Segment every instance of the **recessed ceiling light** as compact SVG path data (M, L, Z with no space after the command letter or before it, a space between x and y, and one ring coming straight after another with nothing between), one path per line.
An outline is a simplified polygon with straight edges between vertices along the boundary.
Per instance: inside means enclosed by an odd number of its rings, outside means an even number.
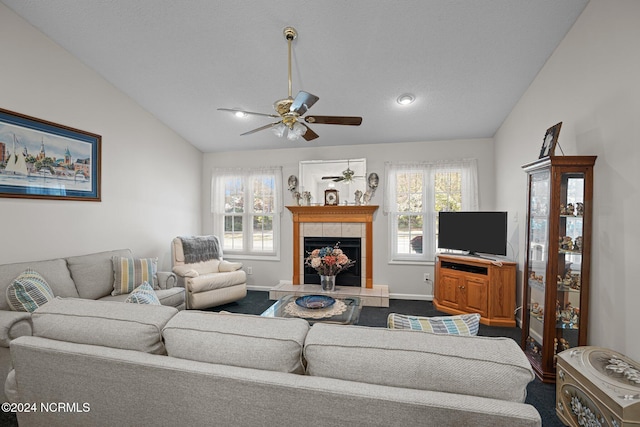
M397 102L401 105L408 105L414 102L415 98L415 96L411 94L407 93L402 95L401 95L397 98Z
M247 114L245 112L241 111L237 111L234 113L236 117L241 118L243 118L247 116Z

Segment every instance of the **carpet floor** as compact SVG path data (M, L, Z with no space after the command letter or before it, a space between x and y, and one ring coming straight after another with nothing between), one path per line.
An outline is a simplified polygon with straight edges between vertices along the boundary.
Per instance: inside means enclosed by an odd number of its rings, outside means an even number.
M389 308L375 307L363 307L357 325L375 327L386 327L388 313L396 313L421 316L437 316L446 314L436 310L431 302L414 300L399 300L391 299ZM543 427L560 427L564 426L555 413L555 384L544 384L537 378L528 385L526 402L535 407L541 415ZM269 300L268 292L260 291L248 291L248 296L237 302L208 309L212 311L225 311L248 314L261 314L276 301ZM495 327L480 325L478 336L509 337L520 343L521 337L521 329L517 327L513 328Z

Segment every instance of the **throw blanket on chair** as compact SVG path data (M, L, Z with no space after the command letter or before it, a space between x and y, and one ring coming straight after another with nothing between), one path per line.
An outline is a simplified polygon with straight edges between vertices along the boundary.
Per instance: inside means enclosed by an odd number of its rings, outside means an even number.
M218 237L214 236L189 236L187 237L179 237L182 243L183 250L185 259L185 263L189 264L207 261L213 259L220 259L221 253Z

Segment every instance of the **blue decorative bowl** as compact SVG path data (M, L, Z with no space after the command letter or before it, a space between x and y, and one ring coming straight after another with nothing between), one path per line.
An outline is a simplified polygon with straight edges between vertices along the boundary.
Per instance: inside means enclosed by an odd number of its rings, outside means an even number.
M307 295L296 298L295 303L300 307L308 309L320 309L329 307L335 303L335 299L329 296L323 295Z

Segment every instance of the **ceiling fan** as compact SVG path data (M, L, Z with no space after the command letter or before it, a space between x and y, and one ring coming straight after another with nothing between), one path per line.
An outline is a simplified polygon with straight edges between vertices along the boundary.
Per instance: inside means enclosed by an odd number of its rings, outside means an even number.
M297 36L297 31L292 27L285 27L283 32L288 44L288 97L277 101L272 105L278 114L270 114L246 111L232 108L218 108L218 110L231 112L241 115L255 115L278 118L279 120L244 133L240 136L251 134L263 130L271 128L278 137L286 136L289 140L296 140L301 136L308 141L318 138L317 134L301 121L308 123L343 125L359 126L362 121L362 117L340 116L302 116L320 99L316 96L300 90L294 99L292 95L291 60L291 43Z
M348 165L346 170L342 171L342 175L334 176L324 176L323 175L322 180L331 180L334 182L351 182L356 178L364 178L364 176L357 176L355 175L355 171L350 169L349 162L348 160Z

